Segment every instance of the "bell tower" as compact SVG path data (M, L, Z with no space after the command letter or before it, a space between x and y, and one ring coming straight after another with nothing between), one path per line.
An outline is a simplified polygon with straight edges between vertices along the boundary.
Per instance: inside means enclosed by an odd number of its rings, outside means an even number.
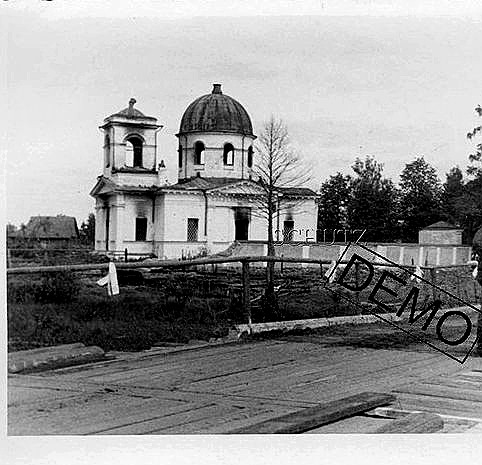
M157 184L158 176L157 153L157 132L162 129L162 125L158 125L155 117L146 116L139 110L135 108L136 100L131 97L127 108L105 118L103 125L99 127L104 132L103 156L103 176L111 179L118 184L136 185L140 184L153 185Z

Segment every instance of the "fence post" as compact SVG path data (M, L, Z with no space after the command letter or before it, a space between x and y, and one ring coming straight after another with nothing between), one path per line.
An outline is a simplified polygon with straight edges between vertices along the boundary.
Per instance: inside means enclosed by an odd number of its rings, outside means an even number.
M435 288L436 282L436 270L433 266L431 269L430 267L430 272L432 288L432 296L433 300L437 300L438 296L437 289Z
M281 254L281 258L280 269L281 274L283 274L284 268L283 256L285 255Z
M252 321L251 320L251 314L250 291L250 275L249 262L245 260L242 263L242 274L243 296L243 308L245 315L246 313L248 325L251 325Z
M358 290L359 282L359 263L357 260L355 263L355 285ZM360 291L356 293L356 301L359 302L360 300Z
M128 250L126 247L124 253L125 262L129 261L128 260Z

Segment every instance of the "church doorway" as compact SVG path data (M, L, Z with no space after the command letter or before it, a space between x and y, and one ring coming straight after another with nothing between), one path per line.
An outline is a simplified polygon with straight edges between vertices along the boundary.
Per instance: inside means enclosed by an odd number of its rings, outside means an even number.
M248 240L249 225L250 219L250 208L240 207L234 208L235 214L235 240L243 241L244 240Z

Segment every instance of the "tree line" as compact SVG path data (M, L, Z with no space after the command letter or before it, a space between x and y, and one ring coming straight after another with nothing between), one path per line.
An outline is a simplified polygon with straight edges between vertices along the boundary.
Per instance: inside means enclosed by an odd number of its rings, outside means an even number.
M418 242L418 230L438 221L446 221L463 229L463 243L470 244L475 233L482 225L482 144L478 143L473 154L469 154L469 163L465 175L459 166L455 166L446 173L444 183L440 180L435 169L421 156L406 164L400 175L400 181L398 185L383 175L383 165L369 155L364 159L357 158L352 166L353 173L349 175L337 173L321 184L318 217L318 231L340 229L366 229L364 240L379 242ZM472 139L481 133L482 126L478 126L467 134L467 139ZM482 118L482 108L479 106L474 110Z

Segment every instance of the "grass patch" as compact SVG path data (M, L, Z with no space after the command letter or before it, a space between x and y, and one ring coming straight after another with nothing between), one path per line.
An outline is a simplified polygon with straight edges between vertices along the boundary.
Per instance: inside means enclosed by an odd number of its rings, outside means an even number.
M66 281L41 278L37 281L13 280L9 282L8 323L9 351L76 342L81 342L87 345L97 345L106 350L144 350L161 341L186 342L192 339L206 340L226 335L233 321L226 299L210 297L202 299L194 295L192 287L190 292L186 290L182 279L173 279L162 286L123 286L120 295L110 297L106 295L106 290L89 281L81 283L67 300L64 291L69 288L67 275ZM52 282L56 282L58 286L52 286Z
M189 271L160 271L146 280L142 277L136 286L131 277L122 282L120 296L108 297L105 289L94 284L103 273L73 274L63 272L49 275L14 275L8 277L8 331L10 351L75 342L98 345L105 350L144 350L159 342L186 342L192 339L206 340L223 336L237 323L246 323L247 316L243 313L241 276L240 269L225 269L219 272L213 266ZM268 314L258 300L252 304L252 322L261 322L357 315L371 313L372 309L365 302L367 295L360 296L361 305L355 305L339 296L344 293L353 298L345 288L332 284L336 293L330 292L317 269L290 269L282 273L276 272L276 285L279 289L279 308L276 314ZM469 273L454 275L447 271L436 276L442 288L451 283L454 292L473 301L476 291ZM265 269L253 267L251 275L251 296L255 299L263 293L265 284ZM424 284L421 295L432 296L432 288ZM379 338L372 344L378 347L384 344ZM337 330L331 327L328 332L334 335ZM371 344L370 339L365 339L364 344Z

